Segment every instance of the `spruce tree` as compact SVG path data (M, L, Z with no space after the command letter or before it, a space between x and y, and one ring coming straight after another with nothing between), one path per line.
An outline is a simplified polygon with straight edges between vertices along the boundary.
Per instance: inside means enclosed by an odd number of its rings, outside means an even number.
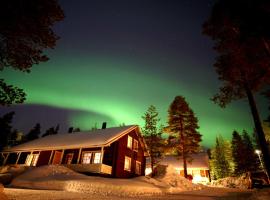
M158 127L158 123L160 120L158 117L158 113L155 106L151 105L150 106L146 112L142 117L145 121L145 124L143 130L142 129L144 139L145 139L148 148L149 154L150 152L151 163L152 177L154 174L154 167L159 161L161 157L163 152L162 150L162 146L163 146L161 134L162 134L162 129L158 130L157 125Z
M203 26L203 33L214 39L214 48L218 54L214 66L218 75L219 80L223 82L222 86L219 88L219 92L213 97L213 101L223 107L227 105L232 101L247 98L253 119L260 148L262 152L262 156L266 170L270 175L270 155L265 136L262 126L259 112L257 107L255 94L263 91L269 86L270 78L270 30L269 21L270 17L269 6L269 2L265 0L261 1L255 0L217 0L214 4L211 14Z
M10 139L12 132L12 125L11 125L15 112L10 112L0 117L0 150L1 150L8 145L9 141L8 140Z
M230 146L228 143L223 140L222 136L218 136L216 139L216 143L214 148L211 150L211 154L210 165L212 179L218 179L226 177L231 175L232 171L232 165L230 162L230 155L227 153L231 151Z
M233 131L232 136L232 152L233 160L235 164L235 169L234 171L235 175L239 175L245 172L246 164L246 157L244 143L241 136L237 131Z
M26 136L26 140L29 141L36 139L40 138L39 137L40 132L41 134L41 127L39 123L37 123L29 132Z
M170 134L169 140L169 144L174 147L178 155L181 155L183 160L184 175L187 179L187 164L188 158L190 161L190 155L199 151L200 147L199 143L201 142L201 135L197 129L199 128L198 124L198 120L192 110L189 106L184 97L180 96L176 96L174 100L171 104L168 111L168 125L165 129L165 133L166 132Z
M58 133L59 129L59 125L58 123L56 127L51 127L48 129L46 131L42 136L43 137L50 135L54 135Z
M246 172L251 171L255 171L259 166L258 167L257 157L254 152L255 152L254 145L253 147L252 141L248 133L244 130L242 134L242 137L244 145L245 150L244 150L246 155L248 155L248 159L245 160L245 167Z

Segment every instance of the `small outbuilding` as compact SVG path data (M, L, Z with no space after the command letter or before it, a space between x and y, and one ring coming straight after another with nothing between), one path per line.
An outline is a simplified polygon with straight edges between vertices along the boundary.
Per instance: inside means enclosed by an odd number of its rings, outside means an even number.
M207 153L205 152L201 152L199 153L190 155L191 161L192 162L187 162L187 173L192 176L192 182L205 184L209 182L210 182L209 165L209 158ZM160 162L159 164L164 165L170 165L174 167L176 171L180 176L184 176L183 161L181 157L182 156L166 155Z
M4 165L12 164L32 166L53 165L63 165L78 172L87 173L94 173L106 175L119 178L127 178L137 176L144 175L147 152L145 143L141 134L139 127L136 125L130 125L132 126L117 127L101 129L87 132L81 132L61 134L51 135L44 137L6 149L0 153L4 158Z

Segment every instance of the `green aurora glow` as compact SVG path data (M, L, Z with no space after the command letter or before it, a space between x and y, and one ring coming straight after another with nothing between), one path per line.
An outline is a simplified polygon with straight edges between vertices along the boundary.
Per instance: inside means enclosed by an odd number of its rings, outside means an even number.
M222 109L212 103L209 99L218 89L214 87L210 88L209 85L202 85L195 81L191 81L189 85L185 82L181 82L181 76L184 80L189 71L181 75L178 81L169 79L165 76L157 75L153 72L145 70L140 71L143 67L148 68L148 65L136 67L138 63L107 58L93 58L81 57L78 59L68 57L60 59L52 57L50 61L37 66L34 66L30 74L7 70L2 73L2 77L6 78L9 83L22 87L28 93L26 104L37 104L69 109L74 109L93 112L108 116L112 120L108 122L108 126L116 126L122 123L129 124L138 124L143 127L143 121L141 117L151 103L156 106L159 112L162 123L166 126L167 110L176 95L184 95L199 119L200 131L203 135L203 145L210 146L214 143L217 134L221 134L226 138L230 138L231 132L235 129L241 131L245 129L249 131L253 130L253 124L247 103L243 101L229 105L226 109ZM69 125L80 128L88 131L96 122L99 127L103 120L83 113L82 115L70 116L69 121ZM260 110L263 106L260 104Z

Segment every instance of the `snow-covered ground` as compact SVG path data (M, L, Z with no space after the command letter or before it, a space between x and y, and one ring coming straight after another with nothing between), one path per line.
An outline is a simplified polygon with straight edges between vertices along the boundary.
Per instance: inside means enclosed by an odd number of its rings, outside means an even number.
M115 196L111 195L107 196L101 196L97 194L91 194L76 192L61 191L51 190L36 190L22 189L6 188L4 192L10 200L33 200L31 199L40 200L74 200L72 199L81 200L119 200L123 199L128 200L218 200L216 199L223 200L269 200L270 193L270 189L266 190L250 191L252 190L244 190L225 188L205 188L201 190L193 191L188 191L176 194L153 195L149 196L124 197Z
M172 200L176 199L187 200L214 200L218 199L229 200L270 200L270 188L267 190L253 190L226 188L207 187L202 185L196 185L176 174L174 168L169 166L164 173L155 178L143 177L128 179L104 178L102 177L82 175L62 166L53 165L29 169L14 179L10 186L14 188L5 188L4 192L9 199L16 200L27 200L32 199L43 200L56 199L54 200L74 199L109 200L107 199L116 200L122 199L139 200Z
M144 177L140 177L129 179L106 178L95 176L88 176L77 173L65 167L56 165L50 165L31 169L22 174L14 179L11 184L12 187L22 188L54 190L60 190L92 194L99 194L105 196L111 195L122 196L150 195L157 194L176 193L186 191L195 190L199 190L206 186L200 185L195 185L188 180L176 174L173 167L167 167L166 173L161 176L156 178Z

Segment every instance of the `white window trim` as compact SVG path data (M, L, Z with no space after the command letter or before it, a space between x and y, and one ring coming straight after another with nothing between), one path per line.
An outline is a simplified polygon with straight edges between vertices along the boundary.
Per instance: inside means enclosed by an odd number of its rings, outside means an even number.
M141 166L141 162L140 161L136 161L135 168L135 174L140 175L141 175L141 168L142 170ZM140 171L137 170L137 162L140 166Z
M82 151L81 156L81 164L100 164L101 163L101 159L102 155L101 156L101 151ZM90 163L83 163L83 157L84 153L91 153ZM100 153L100 159L98 163L95 161L95 155L96 153Z
M131 169L131 158L127 156L125 156L124 166L124 170L127 171L129 171L130 173ZM129 160L129 169L127 168L126 167L126 160Z
M81 164L91 164L91 160L92 158L93 152L89 151L83 151L81 157ZM90 160L90 162L89 163L85 163L83 162L84 158L84 154L88 154L86 153L91 153Z
M139 147L139 143L138 140L134 139L134 143L133 148L134 151L138 152ZM137 146L137 150L135 147ZM136 143L137 145L134 144Z
M36 166L39 156L39 154L28 154L26 159L25 164L28 166Z
M95 152L91 155L94 155L93 162L93 164L100 164L101 162L101 152ZM97 160L96 154L99 154L99 156Z
M132 137L128 135L127 142L127 147L131 149L132 149L133 145L133 138ZM132 140L131 141L131 142L128 141Z

